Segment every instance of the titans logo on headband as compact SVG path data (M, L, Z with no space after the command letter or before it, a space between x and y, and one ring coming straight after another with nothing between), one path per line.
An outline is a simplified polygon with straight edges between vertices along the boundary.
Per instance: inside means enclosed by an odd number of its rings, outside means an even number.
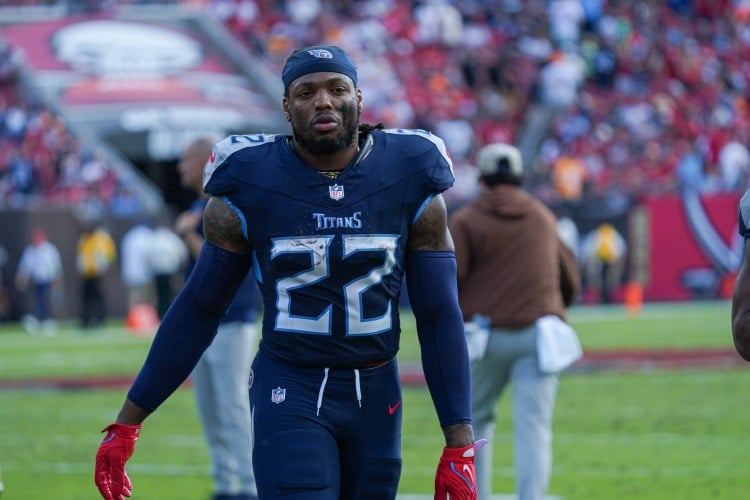
M333 59L333 56L330 51L329 51L325 49L313 49L308 51L309 54L317 58L328 59Z

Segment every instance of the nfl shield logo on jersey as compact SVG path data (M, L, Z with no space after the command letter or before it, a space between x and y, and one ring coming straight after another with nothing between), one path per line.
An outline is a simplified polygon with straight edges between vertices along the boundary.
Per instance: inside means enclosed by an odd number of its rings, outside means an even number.
M285 399L285 397L286 389L284 388L278 387L272 390L272 394L271 401L274 403L278 404L282 403Z
M330 198L337 201L342 199L344 196L344 187L341 185L335 184L329 187L329 194Z

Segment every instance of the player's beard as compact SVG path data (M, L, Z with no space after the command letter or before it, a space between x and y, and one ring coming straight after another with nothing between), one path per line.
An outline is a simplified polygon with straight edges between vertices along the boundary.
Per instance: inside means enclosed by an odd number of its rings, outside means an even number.
M357 107L349 104L351 103L343 103L340 109L343 120L342 124L344 131L337 135L332 137L320 137L308 129L301 131L292 123L293 134L296 143L310 153L316 155L329 155L343 151L352 145L355 139L359 120L359 113Z

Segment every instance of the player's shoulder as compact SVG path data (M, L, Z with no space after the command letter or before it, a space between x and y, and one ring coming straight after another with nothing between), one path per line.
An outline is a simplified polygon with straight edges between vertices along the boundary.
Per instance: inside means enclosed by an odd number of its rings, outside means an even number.
M743 195L740 200L740 209L749 216L750 216L750 189L747 189Z
M389 165L394 177L402 178L406 176L422 176L425 180L427 188L430 192L443 191L452 185L454 181L453 165L443 140L439 137L426 130L414 129L393 128L372 131L374 142L382 148L384 164Z
M395 128L378 130L373 132L384 134L389 143L407 145L412 153L422 153L430 151L436 151L448 158L445 144L442 138L426 130L421 129Z
M204 189L212 181L222 176L223 172L236 168L254 164L254 159L263 157L268 153L268 149L275 147L283 136L279 134L260 134L231 135L214 144L209 159L204 168L203 179Z
M387 153L405 159L412 167L421 168L425 166L431 167L438 166L453 171L453 164L442 138L428 131L420 129L393 128L373 131L375 141L381 140Z

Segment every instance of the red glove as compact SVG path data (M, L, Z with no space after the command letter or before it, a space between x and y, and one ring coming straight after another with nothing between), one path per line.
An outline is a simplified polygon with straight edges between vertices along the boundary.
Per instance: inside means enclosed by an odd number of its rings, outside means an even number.
M125 470L125 464L134 452L135 445L140 433L142 425L110 424L101 431L108 433L100 445L96 455L95 468L95 482L104 500L122 500L123 496L130 497L132 490L132 484Z
M434 500L477 500L476 481L474 463L476 452L486 444L488 440L482 439L471 445L460 448L444 448L438 466L435 479L435 491Z

